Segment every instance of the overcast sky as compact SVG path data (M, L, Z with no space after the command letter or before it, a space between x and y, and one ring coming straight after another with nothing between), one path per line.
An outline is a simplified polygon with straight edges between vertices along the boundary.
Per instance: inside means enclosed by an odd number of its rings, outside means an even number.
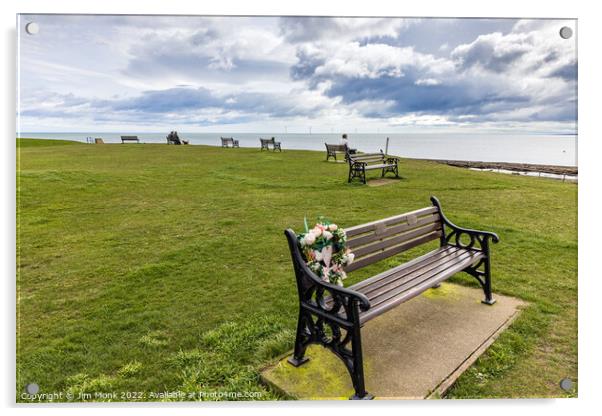
M567 41L559 36L561 26L576 27L573 20L324 18L125 16L46 16L22 15L19 21L20 129L26 132L86 132L167 131L175 129L187 132L307 132L310 126L314 132L356 131L360 132L492 131L576 133L577 68L576 35ZM39 34L28 36L23 28L31 20L39 24Z

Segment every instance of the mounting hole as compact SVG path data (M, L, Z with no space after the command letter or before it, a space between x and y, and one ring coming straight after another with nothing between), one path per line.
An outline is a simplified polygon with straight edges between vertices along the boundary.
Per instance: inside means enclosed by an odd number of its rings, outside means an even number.
M571 38L573 34L573 30L569 27L567 26L565 26L561 28L559 32L561 38L566 39L567 39Z
M37 34L39 31L39 25L36 23L34 22L30 22L26 24L25 29L28 34L33 35Z
M560 388L566 391L571 391L573 387L573 383L571 379L567 378L563 378L560 382Z
M33 395L37 394L39 391L39 385L36 383L30 383L25 386L25 390L28 394Z

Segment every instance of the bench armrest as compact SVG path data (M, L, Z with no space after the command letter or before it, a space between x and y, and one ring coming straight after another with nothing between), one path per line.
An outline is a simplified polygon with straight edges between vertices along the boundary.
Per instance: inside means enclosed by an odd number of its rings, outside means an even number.
M471 229L457 226L446 217L443 212L439 201L435 196L431 196L431 201L438 209L442 222L454 231L451 233L444 237L447 243L454 233L456 237L456 244L464 247L465 246L459 243L459 238L461 234L466 234L470 236L471 240L467 247L467 248L471 248L475 242L475 238L479 243L482 250L488 251L488 242L490 238L493 243L499 243L499 238L497 234L493 232Z
M399 160L399 158L394 156L386 156L386 162L390 164L390 163L397 164Z
M357 301L359 308L363 311L370 309L371 305L367 297L363 294L354 290L336 285L324 281L318 276L304 263L302 265L306 276L312 279L315 285L332 294L333 298L337 295L346 298L352 301Z
M367 164L366 162L354 160L353 157L348 157L348 160L351 165L357 165L358 167L367 166Z

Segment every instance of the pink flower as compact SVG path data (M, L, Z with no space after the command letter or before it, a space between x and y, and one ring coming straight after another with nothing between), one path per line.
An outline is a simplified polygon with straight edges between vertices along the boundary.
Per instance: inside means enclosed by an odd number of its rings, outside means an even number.
M305 245L310 245L314 244L316 239L316 235L312 232L314 231L309 231L311 232L307 233L303 239L304 246Z
M327 246L322 249L321 254L322 258L324 263L327 267L330 266L330 263L332 255L333 247L331 246Z
M333 234L331 232L327 231L323 231L323 235L326 240L331 240L333 238Z
M328 228L331 231L336 231L338 228L339 227L335 224L330 224Z
M328 267L323 267L322 272L322 277L324 281L329 281L329 275L330 271Z

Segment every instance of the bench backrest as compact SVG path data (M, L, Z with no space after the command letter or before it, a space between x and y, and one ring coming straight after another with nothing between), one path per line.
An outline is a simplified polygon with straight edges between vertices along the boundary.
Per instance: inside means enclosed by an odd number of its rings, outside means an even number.
M381 163L385 158L385 156L381 149L381 153L358 153L349 155L349 163L360 162L364 162L368 164L373 163Z
M347 245L355 255L355 261L344 269L349 272L379 261L433 240L440 239L443 231L441 219L437 206L432 206L380 220L345 229L347 236Z
M225 137L221 137L221 140L223 144L229 143L233 143L234 141L232 137L229 138Z
M347 145L345 144L331 144L325 143L327 150L328 151L332 151L347 152Z
M275 138L267 139L260 138L261 143L264 144L273 144L275 142Z
M121 136L121 140L124 141L128 140L137 141L139 140L137 136Z

